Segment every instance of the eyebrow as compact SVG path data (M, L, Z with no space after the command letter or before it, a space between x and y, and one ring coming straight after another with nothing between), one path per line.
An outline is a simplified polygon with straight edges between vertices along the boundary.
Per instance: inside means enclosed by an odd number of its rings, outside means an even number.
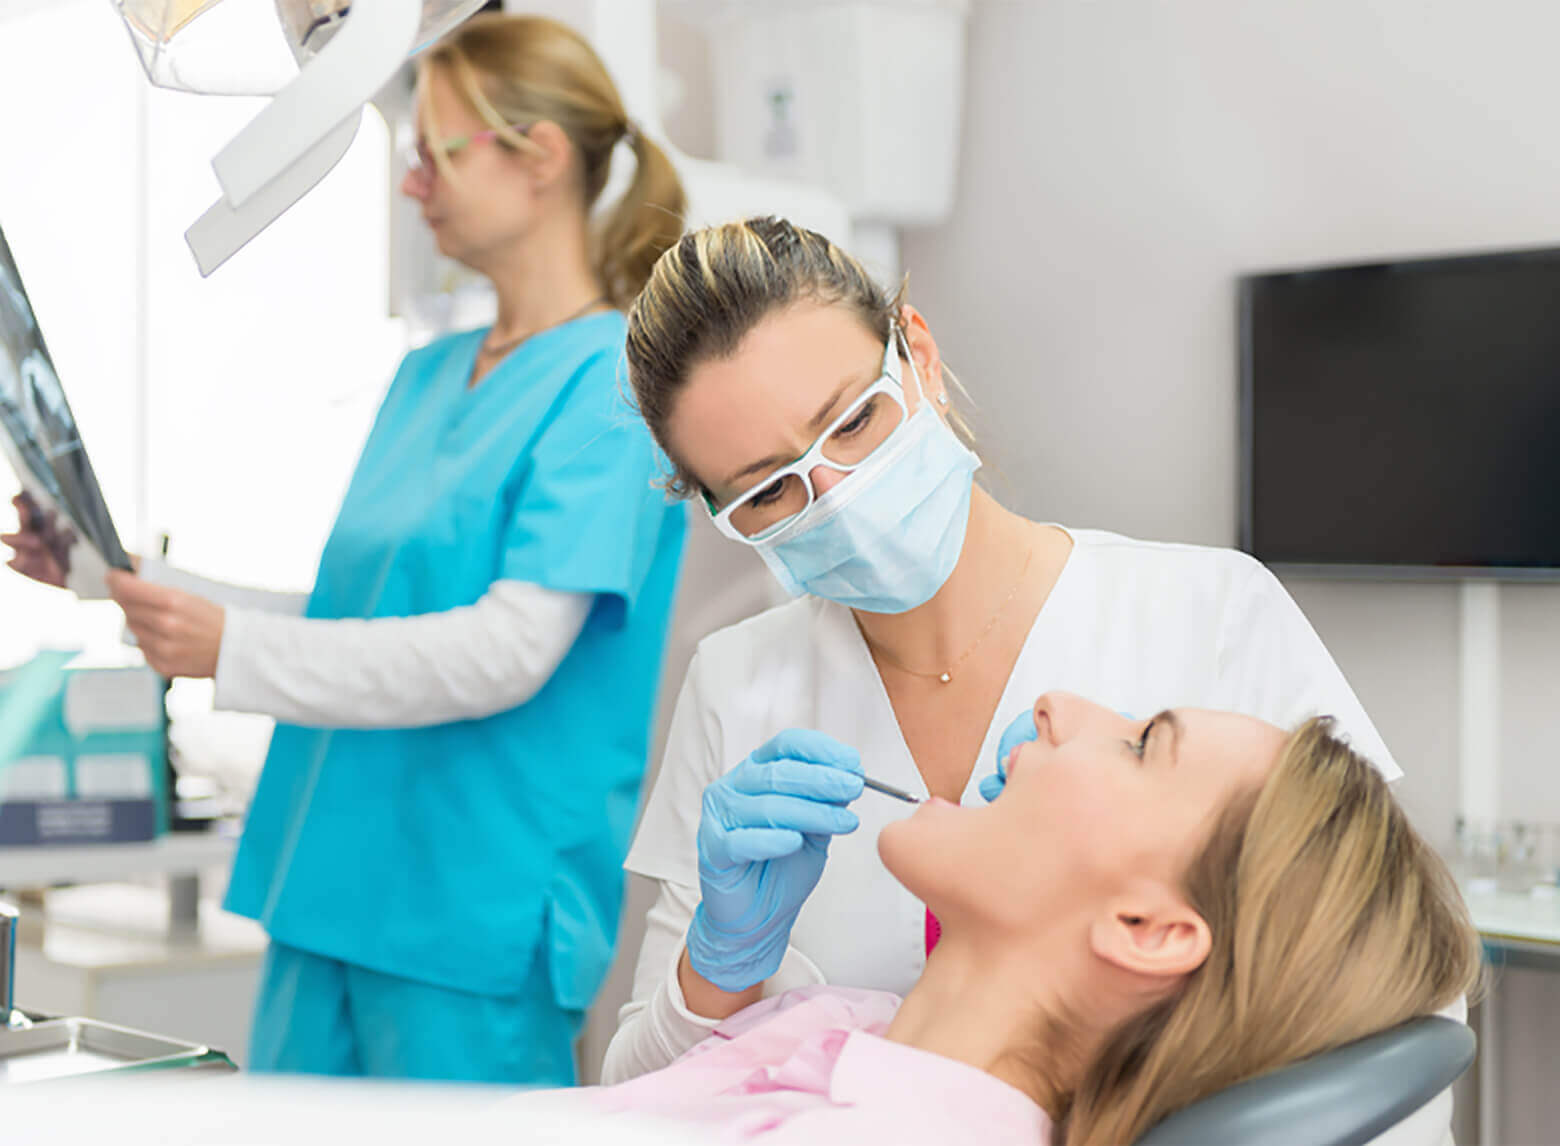
M861 374L855 374L843 380L825 403L806 424L805 428L815 434L830 420L846 391L861 381ZM767 456L746 466L732 474L725 483L728 488L735 487L742 479L759 472L788 464L796 460L797 454L779 453Z
M1183 730L1183 726L1173 710L1165 709L1152 718L1151 725L1157 727L1161 722L1170 729L1172 736L1170 748L1170 762L1172 766L1178 763L1179 746Z

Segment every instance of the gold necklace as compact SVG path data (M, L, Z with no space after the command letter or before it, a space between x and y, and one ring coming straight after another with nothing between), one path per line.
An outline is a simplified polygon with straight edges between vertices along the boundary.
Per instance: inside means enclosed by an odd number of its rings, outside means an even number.
M491 346L485 342L480 348L483 355L491 356L505 354L535 335L568 323L580 317L594 307L607 301L606 296L599 295L557 322L537 330L528 332L508 341Z
M871 651L875 652L897 670L913 676L937 680L944 684L952 683L953 674L982 643L993 629L997 621L1024 582L1037 544L1032 541L1019 575L1006 596L993 613L980 634L948 668L940 672L935 671L929 672L909 668L881 647L873 645L858 619L857 624L864 641Z

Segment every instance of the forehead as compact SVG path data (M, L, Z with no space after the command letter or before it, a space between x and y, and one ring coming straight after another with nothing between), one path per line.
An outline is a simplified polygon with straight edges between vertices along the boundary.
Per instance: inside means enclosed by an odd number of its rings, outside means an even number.
M457 135L484 128L486 124L471 106L465 96L456 86L449 67L435 63L423 70L419 83L420 126L427 132L436 129L442 135Z
M870 383L881 367L883 347L857 316L844 307L800 303L766 317L743 338L732 355L699 363L690 373L667 424L668 445L703 484L718 491L728 476L757 460L778 453L802 454L813 439L809 424L844 382Z
M1178 771L1186 771L1187 777L1217 788L1261 782L1274 765L1288 735L1284 731L1267 722L1253 717L1227 712L1196 709L1178 709L1177 714L1182 726Z

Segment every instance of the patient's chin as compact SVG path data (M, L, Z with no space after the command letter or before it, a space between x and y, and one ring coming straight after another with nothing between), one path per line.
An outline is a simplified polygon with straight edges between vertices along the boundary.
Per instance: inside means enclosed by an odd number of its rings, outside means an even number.
M911 821L912 817L887 824L880 832L877 842L879 855L886 868L901 881L906 882L901 869L914 850L918 833Z
M926 899L931 886L936 882L937 856L936 835L918 814L889 824L880 832L877 843L879 855L886 869L904 886L919 898Z

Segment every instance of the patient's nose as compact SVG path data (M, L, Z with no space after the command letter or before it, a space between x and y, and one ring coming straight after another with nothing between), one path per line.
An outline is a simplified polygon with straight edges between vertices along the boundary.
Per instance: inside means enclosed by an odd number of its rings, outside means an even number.
M1034 709L1034 718L1038 739L1054 746L1063 743L1069 735L1066 729L1070 697L1066 693L1056 692L1049 692L1037 697Z
M1036 701L1034 712L1036 728L1040 739L1054 745L1061 745L1091 727L1098 732L1102 727L1102 722L1113 725L1121 723L1120 718L1109 710L1078 695L1063 691L1052 691L1041 695Z

